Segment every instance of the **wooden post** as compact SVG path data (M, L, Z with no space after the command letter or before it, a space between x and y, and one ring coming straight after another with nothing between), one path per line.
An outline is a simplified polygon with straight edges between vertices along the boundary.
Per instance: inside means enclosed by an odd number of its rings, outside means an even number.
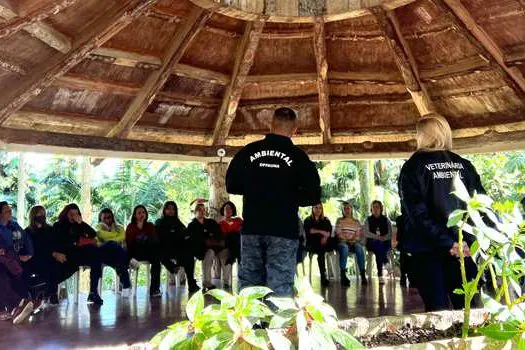
M92 221L92 214L91 191L92 187L91 186L91 160L89 156L84 156L80 158L81 172L81 206L80 204L83 220L83 221L91 225Z
M220 208L225 202L229 200L229 195L226 191L225 181L227 168L228 168L228 163L222 162L214 162L212 163L208 163L206 168L208 176L209 185L210 189L209 200L209 213L210 217L217 220L221 217L219 212Z
M363 220L364 221L368 215L372 199L374 196L374 160L363 160L361 161L357 161L358 174L360 183L360 207Z
M27 178L27 164L26 153L19 153L18 173L17 196L17 222L21 227L25 227L26 211L26 200Z
M328 65L326 57L325 29L322 17L317 17L314 28L314 49L316 61L317 73L317 82L319 102L320 126L322 132L323 142L324 144L331 143L330 116L329 90L328 77Z

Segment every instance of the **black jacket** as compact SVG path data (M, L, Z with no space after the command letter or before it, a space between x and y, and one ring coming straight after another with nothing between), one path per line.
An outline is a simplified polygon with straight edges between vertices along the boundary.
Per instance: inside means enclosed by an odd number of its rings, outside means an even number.
M458 239L456 229L447 227L448 216L456 209L466 207L455 195L451 194L453 190L453 182L455 174L459 174L471 196L476 191L480 193L485 193L478 175L473 165L467 160L452 152L446 151L417 151L404 165L399 176L399 191L401 199L402 214L404 218L403 249L410 253L435 252L449 250Z
M34 250L34 255L32 259L33 260L41 262L51 258L54 251L53 240L53 226L46 224L39 228L31 228L29 225L25 230L30 236L33 242Z
M268 134L265 139L251 143L238 152L231 162L226 175L226 185L228 193L243 195L243 215L244 221L242 234L253 234L277 236L292 239L298 239L298 230L297 219L299 206L309 206L319 203L321 195L320 179L315 165L302 150L294 145L290 138L273 134Z
M53 226L54 233L53 234L53 251L66 254L79 247L79 241L81 237L91 239L96 239L96 231L91 226L84 222L80 223L71 223L68 221L58 221Z
M167 251L176 250L183 248L189 241L190 235L187 231L183 223L176 217L162 217L156 221L155 226L160 239L161 245L163 249Z
M195 257L201 260L203 259L205 254L208 249L212 248L210 245L211 242L216 243L222 241L222 236L219 224L215 220L207 218L204 219L204 223L202 225L195 217L189 224L187 228L187 233L190 235Z

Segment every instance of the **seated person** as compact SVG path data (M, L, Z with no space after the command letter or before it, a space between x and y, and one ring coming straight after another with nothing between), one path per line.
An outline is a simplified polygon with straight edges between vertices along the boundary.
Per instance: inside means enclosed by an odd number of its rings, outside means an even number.
M380 284L384 284L383 273L383 266L388 262L388 253L391 248L392 228L391 224L387 217L383 215L383 207L382 202L376 200L372 202L371 210L373 214L367 218L365 222L364 228L366 240L366 246L367 250L374 253L376 260L377 270L379 282Z
M3 201L0 204L0 320L6 321L13 319L13 324L18 324L22 322L32 313L34 305L30 298L28 283L28 276L27 269L23 265L30 260L33 254L33 248L31 240L29 236L12 218L12 210L7 202Z
M237 210L235 204L228 200L220 209L220 214L222 218L219 223L223 237L226 242L226 249L228 250L229 256L226 264L233 264L237 259L240 264L240 234L243 223L243 219L237 216Z
M335 249L335 245L334 240L331 236L332 232L332 226L330 220L326 217L324 215L323 205L320 203L313 206L312 209L311 215L304 220L304 228L306 235L306 250L317 255L317 260L321 277L321 286L329 286L329 281L326 275L326 264L325 253Z
M357 257L358 266L362 282L365 286L367 283L365 268L365 255L363 247L360 242L361 230L361 224L353 216L353 209L349 201L344 201L343 203L342 217L338 218L335 225L335 231L338 242L338 249L340 261L341 277L341 282L343 286L349 286L350 282L346 275L347 271L347 261L350 251L354 251Z
M207 290L216 288L212 283L212 269L215 258L219 258L223 272L223 276L231 272L231 265L229 265L229 269L225 269L224 263L228 256L225 247L225 242L222 238L219 224L214 220L206 217L205 200L197 200L194 211L195 217L188 226L187 230L190 235L194 245L194 253L196 258L203 261L203 288Z
M169 259L175 259L177 264L183 267L187 277L189 293L194 293L200 289L196 282L194 275L195 262L192 242L184 224L180 220L178 216L178 207L174 201L167 201L164 205L161 219L157 220L155 224L160 240L163 257Z
M58 268L60 263L53 258L53 227L47 223L46 210L43 206L38 205L31 208L29 215L29 225L25 230L31 238L33 242L34 250L33 258L27 262L32 274L36 274L40 279L46 283L46 292L45 297L49 298L49 302L52 306L58 304L58 295L57 293L58 285L61 281L56 282L54 272Z
M130 224L126 227L126 241L129 257L141 261L148 261L151 265L151 274L150 297L157 297L161 296L160 287L160 282L161 262L171 274L175 273L175 264L169 259L162 256L161 251L160 238L154 225L148 221L148 213L144 205L138 205L134 209Z
M82 266L89 266L90 270L90 292L87 301L101 306L104 302L98 293L98 284L102 274L102 263L96 239L96 231L89 225L83 221L79 207L75 204L67 204L59 215L58 221L54 225L52 255L57 262L59 262L55 271L54 283L58 284L72 275Z
M98 222L96 228L97 240L99 244L99 253L103 264L110 266L115 269L120 279L122 286L122 297L129 297L131 293L131 285L128 268L129 268L129 260L127 252L125 248L125 232L124 227L116 223L113 212L110 209L106 208L99 213Z

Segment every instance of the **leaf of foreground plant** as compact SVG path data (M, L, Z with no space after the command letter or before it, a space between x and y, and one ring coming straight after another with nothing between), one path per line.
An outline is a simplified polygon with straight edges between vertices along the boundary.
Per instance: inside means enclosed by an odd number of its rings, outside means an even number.
M525 333L523 333L520 338L518 342L518 350L525 350Z
M310 331L310 338L313 342L312 347L315 349L332 350L336 350L336 347L329 332L327 332L325 328L321 326L319 322L313 322Z
M202 292L199 291L192 296L188 302L186 306L186 312L188 319L192 322L194 322L195 318L195 314L201 314L204 307L204 298Z
M283 311L286 310L298 310L298 308L295 302L292 298L275 297L272 297L268 298L268 301L274 304L278 309Z
M260 299L273 292L271 289L263 286L257 286L255 287L251 287L245 288L241 291L239 295L247 297L251 299Z
M508 321L508 322L492 324L478 329L478 332L490 338L504 341L509 340L513 338L520 333L519 328L519 322L515 321Z
M335 327L328 330L332 337L335 342L341 345L345 349L364 349L364 346L360 343L355 338L345 331Z
M463 289L457 288L455 289L454 289L453 293L457 295L464 295L465 293Z
M242 336L244 340L253 346L260 349L267 350L268 350L268 340L266 337L266 333L262 330L255 331L251 330L247 330L249 331L244 332Z
M458 210L454 210L449 216L447 224L447 228L448 226L449 228L457 226L459 222L463 219L463 217L466 212L467 211L463 210L457 209Z
M294 348L292 342L287 338L278 330L269 330L267 331L270 342L273 348L277 350L294 350Z
M227 297L232 297L232 294L220 289L213 289L205 293L211 296L220 301Z
M468 203L469 202L471 198L468 191L459 176L455 176L453 182L454 193L453 191L452 193L454 194L461 200L466 203Z
M229 343L232 342L233 338L233 333L229 332L223 332L205 340L202 347L202 350L217 350L226 348Z
M189 341L191 342L191 337L188 338L187 329L182 327L175 330L170 330L167 334L162 340L158 347L161 350L168 349L179 348L179 344Z
M168 334L169 330L167 329L158 333L151 339L149 343L154 346L154 347L159 345L166 335Z

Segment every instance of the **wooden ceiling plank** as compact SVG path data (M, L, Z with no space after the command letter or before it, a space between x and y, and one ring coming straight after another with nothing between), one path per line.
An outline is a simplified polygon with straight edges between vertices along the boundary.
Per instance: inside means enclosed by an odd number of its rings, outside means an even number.
M478 71L485 70L489 68L489 63L478 55L473 57L467 58L457 62L439 67L424 69L420 69L420 78L424 81L428 80L441 79L461 74L462 75L467 74Z
M5 23L0 24L0 39L14 34L23 30L50 46L63 53L67 53L71 48L71 42L69 37L49 25L41 22L51 16L76 3L79 0L61 0L63 1L51 3L25 16L19 16L14 12L0 5L0 16L7 20Z
M245 82L255 57L255 53L264 27L264 21L246 22L245 32L238 45L235 59L235 63L230 83L225 92L223 100L214 128L212 139L213 144L224 144L228 135L235 116Z
M331 143L330 112L328 73L328 65L326 55L325 28L323 18L318 16L314 28L314 37L313 41L317 73L317 85L319 105L320 125L323 137L323 143Z
M174 72L175 74L191 78L218 84L225 85L229 84L230 80L230 76L222 73L206 69L195 67L188 65L180 63L175 66Z
M475 20L464 5L458 0L432 0L441 12L444 17L454 25L458 32L462 35L477 49L480 54L489 59L490 63L498 72L504 80L512 89L521 100L525 103L525 78L517 67L510 67L506 65L504 56L501 50L498 46L482 27L477 24Z
M405 82L408 91L411 95L418 110L421 116L430 113L434 108L428 95L422 87L417 75L417 67L415 66L415 60L410 58L411 54L407 44L400 34L399 27L396 31L396 25L388 16L385 10L379 7L369 8L375 17L379 25L381 31L387 40L387 42L393 53L395 62L398 67Z
M10 114L19 109L32 98L52 83L54 79L64 74L70 69L81 61L95 48L101 45L143 13L147 8L153 4L157 0L125 0L117 4L109 10L104 12L89 29L85 31L79 39L75 41L71 50L66 54L58 53L35 68L32 73L19 80L0 95L0 126L6 121Z
M185 51L189 46L193 39L213 13L198 7L193 7L189 14L184 18L176 32L170 45L166 51L161 67L157 70L151 73L146 82L128 108L124 115L116 126L108 132L107 137L113 137L126 138L129 134L134 125L138 122L149 105L162 88Z
M27 71L20 65L16 63L3 58L0 58L0 70L3 70L9 72L16 73L22 75L26 75Z

